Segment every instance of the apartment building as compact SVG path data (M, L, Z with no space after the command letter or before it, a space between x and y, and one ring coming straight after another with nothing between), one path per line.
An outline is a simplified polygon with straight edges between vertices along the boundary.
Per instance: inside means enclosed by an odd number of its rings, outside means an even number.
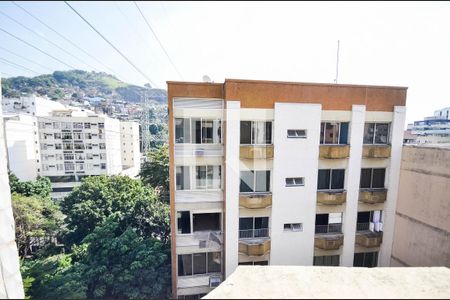
M38 174L49 178L52 183L52 198L59 199L71 192L74 187L81 184L81 179L87 176L102 175L116 175L121 174L126 170L125 175L134 177L140 172L140 159L135 160L135 156L139 156L139 142L135 143L137 123L131 122L124 122L101 115L80 111L67 109L53 111L50 116L37 116L40 151ZM122 162L128 158L130 162L123 166ZM130 155L125 152L126 155L122 156L122 151L129 151Z
M450 144L450 107L447 107L434 112L433 116L427 117L423 120L419 121L416 121L412 124L408 124L408 130L414 139L409 142L416 144L426 144L424 143L433 144Z
M261 81L227 79L224 83L168 82L172 255L172 284L174 297L183 298L200 297L210 291L233 272L240 265L288 265L361 266L365 267L388 266L390 262L402 143L405 118L406 88L374 86Z
M18 98L3 98L2 103L3 113L12 113L25 114L35 116L40 116L49 115L53 110L64 109L65 107L64 105L56 101L53 101L47 98L40 97L35 95L29 95L25 96L21 96Z

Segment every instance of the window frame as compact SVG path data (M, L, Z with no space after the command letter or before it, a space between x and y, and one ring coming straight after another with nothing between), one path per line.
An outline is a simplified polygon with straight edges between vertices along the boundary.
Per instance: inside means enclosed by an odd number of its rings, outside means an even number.
M364 126L363 145L390 145L391 135L391 123L389 122L366 122L365 121ZM386 125L388 126L387 133L387 139L386 143L375 143L377 130L376 131L377 125ZM371 143L366 143L364 142L365 134L365 129L367 124L374 124L372 141Z
M240 181L239 192L241 194L268 194L272 192L272 170L268 169L269 170L261 170L257 169L255 170L244 170L239 172L239 177ZM266 175L268 171L269 173L269 191L256 191L256 181L257 175L256 177L256 172L267 172L265 173ZM253 191L247 192L242 192L240 187L241 187L242 176L241 175L242 172L252 172L253 174Z
M289 138L306 139L307 137L307 129L287 129L287 138ZM300 130L300 132L302 131L304 132L304 136L300 135L297 134ZM295 134L296 135L289 135L289 131L293 131Z
M317 191L321 192L324 191L344 191L345 189L345 173L346 169L319 169L318 176L318 182L319 184L319 177L320 171L330 171L329 174L329 176L328 189L320 189L318 184L317 189ZM332 189L333 177L333 171L344 171L343 174L343 187L338 189Z
M289 177L285 178L285 187L294 187L305 186L305 177ZM293 183L288 183L288 180L292 180ZM302 181L299 183L297 183L297 181Z
M268 120L270 121L264 120L240 120L240 132L241 130L241 126L242 122L250 122L250 143L241 143L241 140L239 141L241 146L264 146L273 145L274 130L273 129L273 120ZM267 141L267 129L265 124L270 123L271 130L270 139L270 143L256 143L256 137L254 136L256 128L255 124L257 123L264 123L264 128L265 138Z
M320 126L320 133L319 144L322 145L349 145L350 122L338 121L332 121L329 120L325 121L321 121ZM325 142L326 132L326 125L327 123L331 124L332 123L336 123L338 126L337 143L327 143ZM343 123L349 124L347 126L347 139L346 143L340 143L341 135L341 128ZM323 128L323 135L322 132L322 126Z
M200 252L185 254L177 254L177 276L180 277L192 277L206 275L221 274L223 270L223 256L222 251L210 251L206 252ZM194 255L197 255L195 254L205 255L205 273L194 273ZM186 275L181 275L180 272L180 256L184 256L182 255L189 255L190 257L191 267L190 274ZM210 252L212 256L213 253L220 253L220 271L213 272L209 272L209 264Z
M174 117L174 126L173 130L174 144L185 145L223 145L223 120L218 118L189 117L187 118L179 117ZM185 123L188 119L189 135L189 142L177 142L176 135L176 131L177 127L176 123L177 119L182 119ZM213 131L212 143L203 143L203 125L204 121L210 121L213 123L213 127L212 131ZM192 120L200 121L200 143L192 143L193 138L192 129ZM219 142L214 144L214 136L215 138L214 129L216 123L220 123L216 130L220 129ZM184 131L184 126L183 129Z
M359 188L363 190L385 190L386 188L386 180L387 168L361 168L360 179L360 184ZM373 184L374 170L384 170L384 178L383 187L373 187ZM370 187L361 187L362 174L363 170L367 170L367 169L371 170L370 173Z
M223 191L223 165L175 165L175 187L176 191ZM177 189L178 184L177 175L177 171L178 167L183 169L188 168L189 185L188 189ZM208 178L208 168L213 168L213 176L214 174L214 167L219 167L219 176L220 174L219 181L220 185L219 188L209 188L209 181L214 182L214 175L212 180ZM205 167L205 188L198 188L197 183L197 167Z

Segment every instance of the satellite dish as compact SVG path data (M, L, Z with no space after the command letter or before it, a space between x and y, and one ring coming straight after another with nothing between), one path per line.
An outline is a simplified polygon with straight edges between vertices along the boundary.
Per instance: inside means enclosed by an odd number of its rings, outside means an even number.
M204 75L202 78L203 82L211 82L211 78L207 75Z

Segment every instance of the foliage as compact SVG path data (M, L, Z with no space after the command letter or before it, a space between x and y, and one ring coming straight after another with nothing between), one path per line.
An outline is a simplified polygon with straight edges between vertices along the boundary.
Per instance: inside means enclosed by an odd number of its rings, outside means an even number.
M143 164L141 169L140 176L143 182L160 191L160 193L162 200L168 202L169 200L169 155L168 146L166 145L151 151L147 154L148 160Z
M140 236L145 237L155 237L167 244L169 237L170 228L169 221L169 209L168 205L160 202L157 195L153 189L144 185L141 181L135 180L125 176L92 176L84 179L81 185L75 188L73 192L63 199L61 203L62 212L67 216L66 221L69 232L66 240L68 244L79 244L86 236L94 231L95 227L99 226L110 216L124 227L131 227L137 231Z
M13 173L9 173L9 177L11 193L16 193L20 194L24 196L38 196L44 198L49 198L52 190L50 180L46 177L40 177L35 181L20 181Z
M63 216L58 207L54 202L47 197L32 196L28 197L14 193L12 196L12 204L14 217L15 221L16 241L20 257L26 257L30 254L31 246L36 245L42 246L51 243L51 239L60 233L63 220Z

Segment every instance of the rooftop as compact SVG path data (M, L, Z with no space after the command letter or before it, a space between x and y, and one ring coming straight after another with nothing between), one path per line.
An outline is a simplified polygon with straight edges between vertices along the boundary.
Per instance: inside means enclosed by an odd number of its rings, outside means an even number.
M445 267L397 268L367 268L292 266L239 266L221 285L202 298L211 299L280 298L361 298L415 298L419 299L430 298L450 298L450 269Z

